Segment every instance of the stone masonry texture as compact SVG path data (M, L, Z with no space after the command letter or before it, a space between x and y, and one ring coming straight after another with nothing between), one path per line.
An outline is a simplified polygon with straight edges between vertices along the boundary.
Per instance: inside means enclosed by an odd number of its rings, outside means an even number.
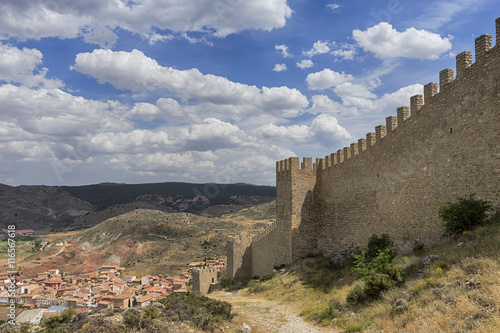
M357 146L351 145L323 159L317 159L313 166L311 158L304 158L302 164L297 156L277 162L276 189L277 196L276 203L277 217L276 224L262 238L267 238L265 254L273 247L275 266L292 263L294 259L316 252L331 257L350 244L365 246L372 235L388 234L400 250L409 251L417 241L426 245L437 244L443 240L444 227L438 216L439 205L475 193L476 198L489 201L496 207L500 206L500 49L498 43L500 32L500 19L496 19L497 43L492 49L492 36L484 35L476 39L474 64L470 52L457 55L457 78L451 68L439 72L439 92L437 83L427 84L423 96L419 95L411 97L411 107L398 107L397 117L388 119L373 132L357 142ZM245 269L263 274L271 266L267 260L264 267ZM259 258L253 258L248 265L259 265ZM257 246L256 242L247 246ZM253 250L255 257L259 251Z
M199 296L205 295L209 293L212 285L217 283L217 269L209 267L204 267L200 268L193 269L193 291Z

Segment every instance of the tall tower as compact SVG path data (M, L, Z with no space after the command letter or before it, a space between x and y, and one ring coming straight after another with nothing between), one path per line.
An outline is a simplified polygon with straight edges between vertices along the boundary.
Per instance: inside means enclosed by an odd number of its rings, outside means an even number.
M301 222L302 208L307 194L314 188L316 180L316 172L313 168L312 159L308 157L304 158L301 164L299 157L292 157L276 163L276 210L277 214L276 227L276 265L291 264L293 259L292 249L293 243L293 230L298 228Z

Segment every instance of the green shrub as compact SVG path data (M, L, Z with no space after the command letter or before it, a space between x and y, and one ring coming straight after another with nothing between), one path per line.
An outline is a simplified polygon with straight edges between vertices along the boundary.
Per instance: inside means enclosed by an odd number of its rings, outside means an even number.
M220 284L222 288L226 288L232 286L234 283L232 279L228 277L224 277L220 279Z
M354 264L353 271L357 274L357 278L366 280L371 276L378 273L383 274L393 274L395 264L393 262L394 257L389 248L379 252L377 256L370 260L367 259L365 250L361 248L361 253L353 255L354 259Z
M394 254L390 248L386 248L378 253L373 259L367 260L365 252L365 249L361 249L360 254L354 255L354 264L353 271L357 274L357 278L364 280L365 284L363 290L362 288L363 297L361 297L359 288L354 288L349 292L351 300L348 300L348 304L356 305L370 299L378 298L382 292L390 289L402 284L404 280L403 275L403 267L397 264L394 260Z
M60 315L56 315L46 318L42 321L41 325L50 331L54 329L59 328L62 323L67 323L75 321L78 318L76 317L77 313L76 310L72 308L68 308L70 309L65 309Z
M453 236L460 234L465 231L471 231L476 227L484 224L488 212L492 207L487 201L475 199L473 193L468 197L459 197L455 203L446 203L439 208L439 216L445 224L446 234Z
M126 311L122 313L124 325L129 328L139 328L142 320L142 314L140 310L135 308L130 308L126 310Z
M53 315L55 316L48 317L43 320L41 324L42 326L48 329L54 329L60 326L60 325L62 321L61 317L58 315Z
M147 307L143 309L142 308L143 315L144 317L149 319L152 320L158 318L159 314L159 309L156 307L150 306L152 307Z
M361 332L365 331L366 328L370 326L370 323L368 322L347 322L344 326L344 332L347 333Z
M364 293L368 299L374 299L379 297L382 292L392 288L396 286L397 281L393 280L388 274L379 273L375 273L367 277L365 281Z
M363 289L364 288L359 285L355 285L354 287L350 289L346 298L346 303L351 306L356 306L362 304L366 302L367 298Z
M321 323L325 325L327 325L334 319L339 317L339 313L335 310L333 306L329 306L319 313L317 320Z
M320 306L312 307L305 309L299 314L309 320L315 321L320 323L326 326L330 324L332 320L340 316L338 311L336 310L335 305L331 304L325 308Z
M158 301L165 306L162 314L174 321L192 321L194 325L204 330L212 331L224 320L230 320L232 317L231 311L232 305L227 302L220 301L203 296L198 296L192 292L188 294L173 294Z
M393 249L393 242L387 234L383 234L379 237L375 234L371 236L371 237L368 243L366 253L366 260L371 260L377 256L380 252L390 248L390 253L394 258L395 252Z
M218 316L229 319L231 318L231 314L232 306L230 303L216 300L215 299L207 298L204 305L208 311L212 316Z
M68 308L63 311L60 316L62 322L70 322L76 320L77 314L76 310L73 308Z

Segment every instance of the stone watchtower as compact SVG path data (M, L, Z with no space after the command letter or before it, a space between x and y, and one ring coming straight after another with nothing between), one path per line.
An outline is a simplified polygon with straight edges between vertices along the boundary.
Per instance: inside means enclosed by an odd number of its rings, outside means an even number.
M285 160L276 162L276 211L277 215L276 226L276 266L291 264L294 258L301 255L297 246L299 242L298 232L302 219L303 214L302 209L304 202L312 196L312 191L316 182L315 164L313 169L312 158L305 158L301 164L299 157L292 157Z
M197 268L193 269L192 273L193 277L193 292L197 294L198 296L202 296L208 294L214 287L218 283L217 276L217 269L209 267L204 267L202 268Z

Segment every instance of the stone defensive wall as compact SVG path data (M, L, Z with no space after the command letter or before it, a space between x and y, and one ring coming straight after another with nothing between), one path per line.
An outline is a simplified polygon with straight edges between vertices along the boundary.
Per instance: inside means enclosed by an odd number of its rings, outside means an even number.
M227 240L227 276L235 280L245 280L252 277L252 255L251 251L252 239L251 235L238 235L236 236L229 236Z
M264 231L252 237L252 276L262 276L272 271L276 263L275 253L276 243L276 227L275 222L267 227Z
M470 50L456 55L456 75L454 69L444 69L439 74L439 85L432 82L424 86L424 94L411 97L409 105L397 108L396 113L363 138L323 158L318 159L293 157L276 163L276 224L262 235L233 237L228 240L228 273L231 278L246 278L267 273L275 266L292 263L297 258L316 253L331 256L352 245L365 246L372 235L388 234L400 250L409 251L418 243L432 245L443 241L444 227L438 216L439 205L475 193L476 198L490 201L496 208L500 205L500 17L496 22L496 45L492 48L493 40L492 35L482 35L475 40L475 63Z
M228 259L227 266L228 276L236 280L246 280L252 277L265 275L271 271L276 264L275 252L276 246L276 225L273 223L267 226L265 230L255 235L246 235L230 236L227 241L227 251Z
M500 19L496 19L496 46L492 47L492 35L482 35L475 40L475 63L471 51L463 52L456 56L456 78L453 69L445 69L439 73L439 83L430 83L424 86L424 94L411 97L409 106L398 107L396 116L386 118L386 122L356 142L312 163L312 158L304 158L302 164L297 156L277 163L277 229L286 234L286 228L291 226L290 241L282 240L277 253L284 253L283 263L310 253L335 254L349 244L366 245L372 234L389 234L401 250L410 250L417 242L429 245L441 242L444 229L438 215L439 205L475 193L477 198L489 201L496 207L500 206Z

